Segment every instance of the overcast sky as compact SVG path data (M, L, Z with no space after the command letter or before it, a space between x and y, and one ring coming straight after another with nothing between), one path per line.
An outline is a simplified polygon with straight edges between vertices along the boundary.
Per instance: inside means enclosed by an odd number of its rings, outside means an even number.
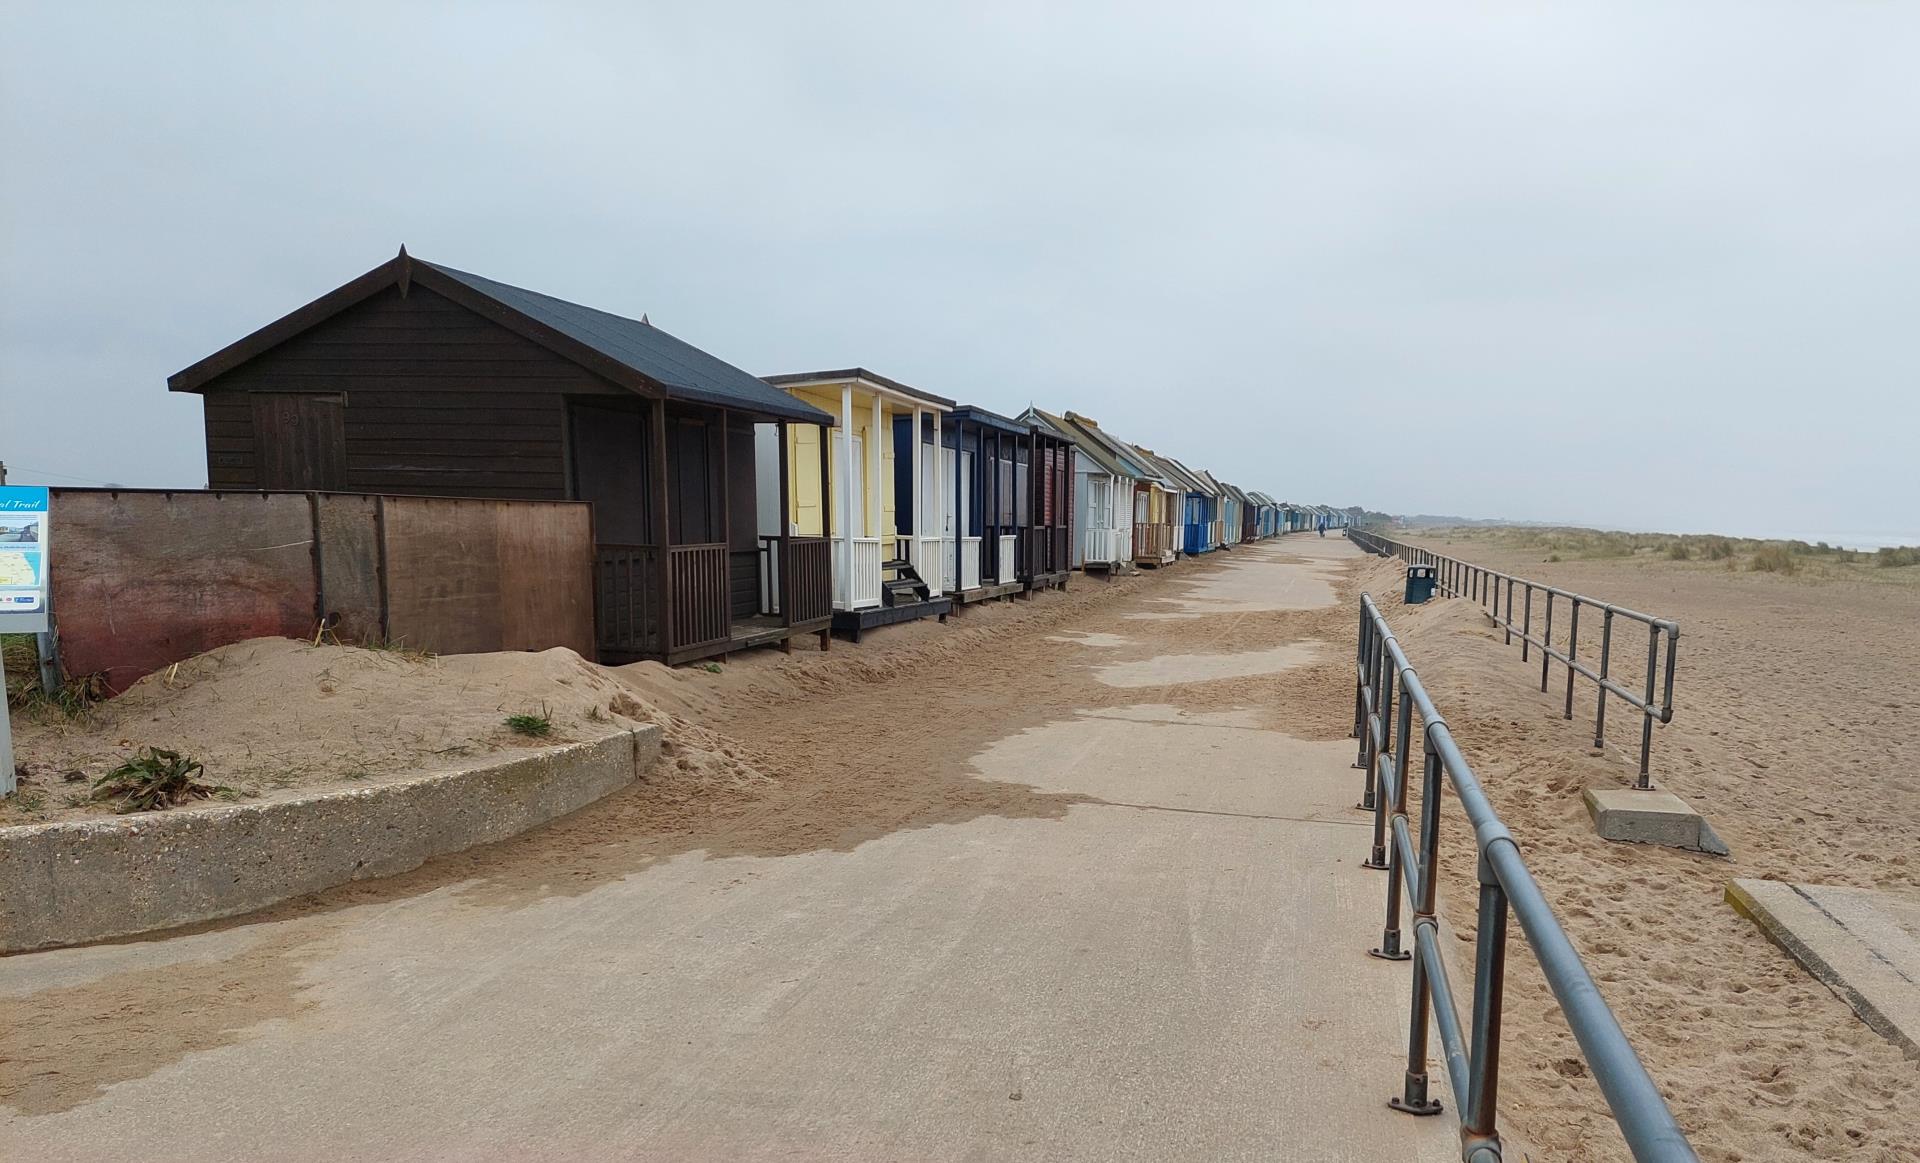
M1252 489L1379 509L1767 535L1920 538L1915 440L1920 414L1920 5L1887 3L1577 4L872 4L369 5L29 4L0 0L0 452L17 482L202 486L205 473L197 399L166 393L165 376L407 248L412 254L654 323L756 374L859 365L968 403L1084 411L1115 431Z

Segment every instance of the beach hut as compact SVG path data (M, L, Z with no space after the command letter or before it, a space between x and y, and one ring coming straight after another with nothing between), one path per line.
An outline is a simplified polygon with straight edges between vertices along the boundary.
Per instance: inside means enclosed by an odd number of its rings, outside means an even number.
M1116 497L1116 505L1126 512L1116 518L1116 528L1126 532L1118 551L1127 555L1133 564L1154 567L1174 561L1173 512L1179 494L1166 478L1156 459L1134 445L1112 436L1092 418L1069 410L1065 416L1088 441L1104 449L1116 467L1124 489L1132 490Z
M975 405L961 405L948 412L941 436L940 472L952 482L944 492L942 535L944 540L943 587L958 606L1013 595L1024 590L1021 567L1022 533L1028 518L1021 505L1022 450L1027 449L1032 435L1031 426Z
M1277 536L1281 531L1281 509L1278 501L1268 494L1260 493L1255 495L1261 504L1260 534L1263 539Z
M1196 556L1218 549L1217 511L1219 504L1217 484L1172 457L1161 457L1164 463L1175 470L1182 489L1181 524L1181 552L1189 556Z
M1176 476L1177 470L1150 450L1138 445L1128 443L1123 446L1147 473L1135 493L1135 564L1156 567L1174 562L1181 551L1181 519L1184 491Z
M1236 486L1228 485L1229 489L1235 494L1239 506L1238 521L1238 540L1244 544L1259 540L1259 516L1260 504L1255 495Z
M1090 572L1112 573L1132 565L1133 556L1134 493L1144 470L1099 431L1097 423L1072 412L1059 416L1031 407L1028 418L1067 439L1073 447L1075 493L1073 566Z
M790 428L785 456L793 474L784 506L775 499L772 512L784 510L786 527L826 538L831 547L832 628L857 642L868 629L928 617L946 618L953 602L944 592L945 525L939 519L915 522L917 513L941 514L953 477L938 470L944 420L955 402L861 368L769 376L765 382L836 420L828 444L816 434ZM761 458L769 461L779 454L771 448Z
M1032 423L1027 461L1033 482L1026 507L1028 526L1022 537L1023 555L1018 569L1028 592L1051 588L1065 588L1073 567L1072 562L1075 533L1075 482L1073 470L1073 442L1044 424Z
M753 425L818 434L834 419L642 319L622 317L411 257L403 250L394 258L168 378L169 389L202 396L210 488L590 501L593 513L595 586L597 651L602 662L685 661L826 630L829 616L824 542L784 532L762 539L752 520L758 484ZM501 594L502 605L538 600L538 595Z

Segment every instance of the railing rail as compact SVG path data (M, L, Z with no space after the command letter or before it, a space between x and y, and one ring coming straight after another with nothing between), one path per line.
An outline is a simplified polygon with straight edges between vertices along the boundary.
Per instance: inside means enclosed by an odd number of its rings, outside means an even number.
M1357 546L1381 556L1397 557L1411 565L1430 566L1436 570L1436 589L1447 596L1472 598L1504 634L1506 645L1519 638L1524 662L1535 649L1541 654L1540 691L1548 691L1551 663L1558 662L1566 668L1563 719L1573 719L1575 675L1583 676L1597 684L1594 748L1604 748L1608 697L1610 693L1640 713L1642 720L1637 787L1651 788L1650 757L1654 723L1671 723L1679 625L1673 620L1643 613L1531 579L1518 577L1349 526L1346 534ZM1642 691L1628 688L1612 677L1614 624L1618 618L1647 626L1648 642ZM1597 670L1578 659L1580 616L1583 608L1600 612L1602 624ZM1565 651L1553 645L1555 600L1569 603ZM1534 634L1535 595L1544 595L1543 627L1538 638ZM1515 588L1521 589L1521 618L1514 620Z
M1360 739L1357 765L1366 772L1362 805L1373 811L1372 848L1365 866L1389 871L1383 940L1371 954L1386 960L1413 960L1407 1061L1402 1092L1388 1101L1391 1108L1415 1115L1438 1114L1442 1105L1428 1095L1428 1030L1431 1017L1460 1114L1461 1157L1469 1163L1495 1163L1502 1158L1497 1109L1508 914L1518 919L1524 936L1635 1159L1643 1161L1695 1161L1695 1154L1580 957L1371 596L1362 593L1356 659L1355 735ZM1437 919L1437 855L1442 797L1450 784L1472 828L1479 864L1473 1008L1465 1033L1443 959ZM1408 812L1413 715L1420 717L1423 772L1417 845ZM1413 952L1401 949L1402 889L1412 901Z

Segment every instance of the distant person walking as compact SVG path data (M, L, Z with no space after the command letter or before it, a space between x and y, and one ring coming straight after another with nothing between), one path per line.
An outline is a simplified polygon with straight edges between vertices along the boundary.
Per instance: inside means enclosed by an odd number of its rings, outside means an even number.
M1323 516L1318 519L1318 535L1324 539L1327 529L1327 519Z

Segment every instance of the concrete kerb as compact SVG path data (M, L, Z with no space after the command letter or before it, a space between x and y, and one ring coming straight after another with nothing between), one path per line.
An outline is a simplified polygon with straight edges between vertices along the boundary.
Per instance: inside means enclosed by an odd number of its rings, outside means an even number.
M511 837L581 808L630 783L653 764L660 750L660 728L648 725L590 741L504 758L473 768L265 803L215 806L0 829L0 954L134 935L234 915L351 881L396 875L438 856Z

